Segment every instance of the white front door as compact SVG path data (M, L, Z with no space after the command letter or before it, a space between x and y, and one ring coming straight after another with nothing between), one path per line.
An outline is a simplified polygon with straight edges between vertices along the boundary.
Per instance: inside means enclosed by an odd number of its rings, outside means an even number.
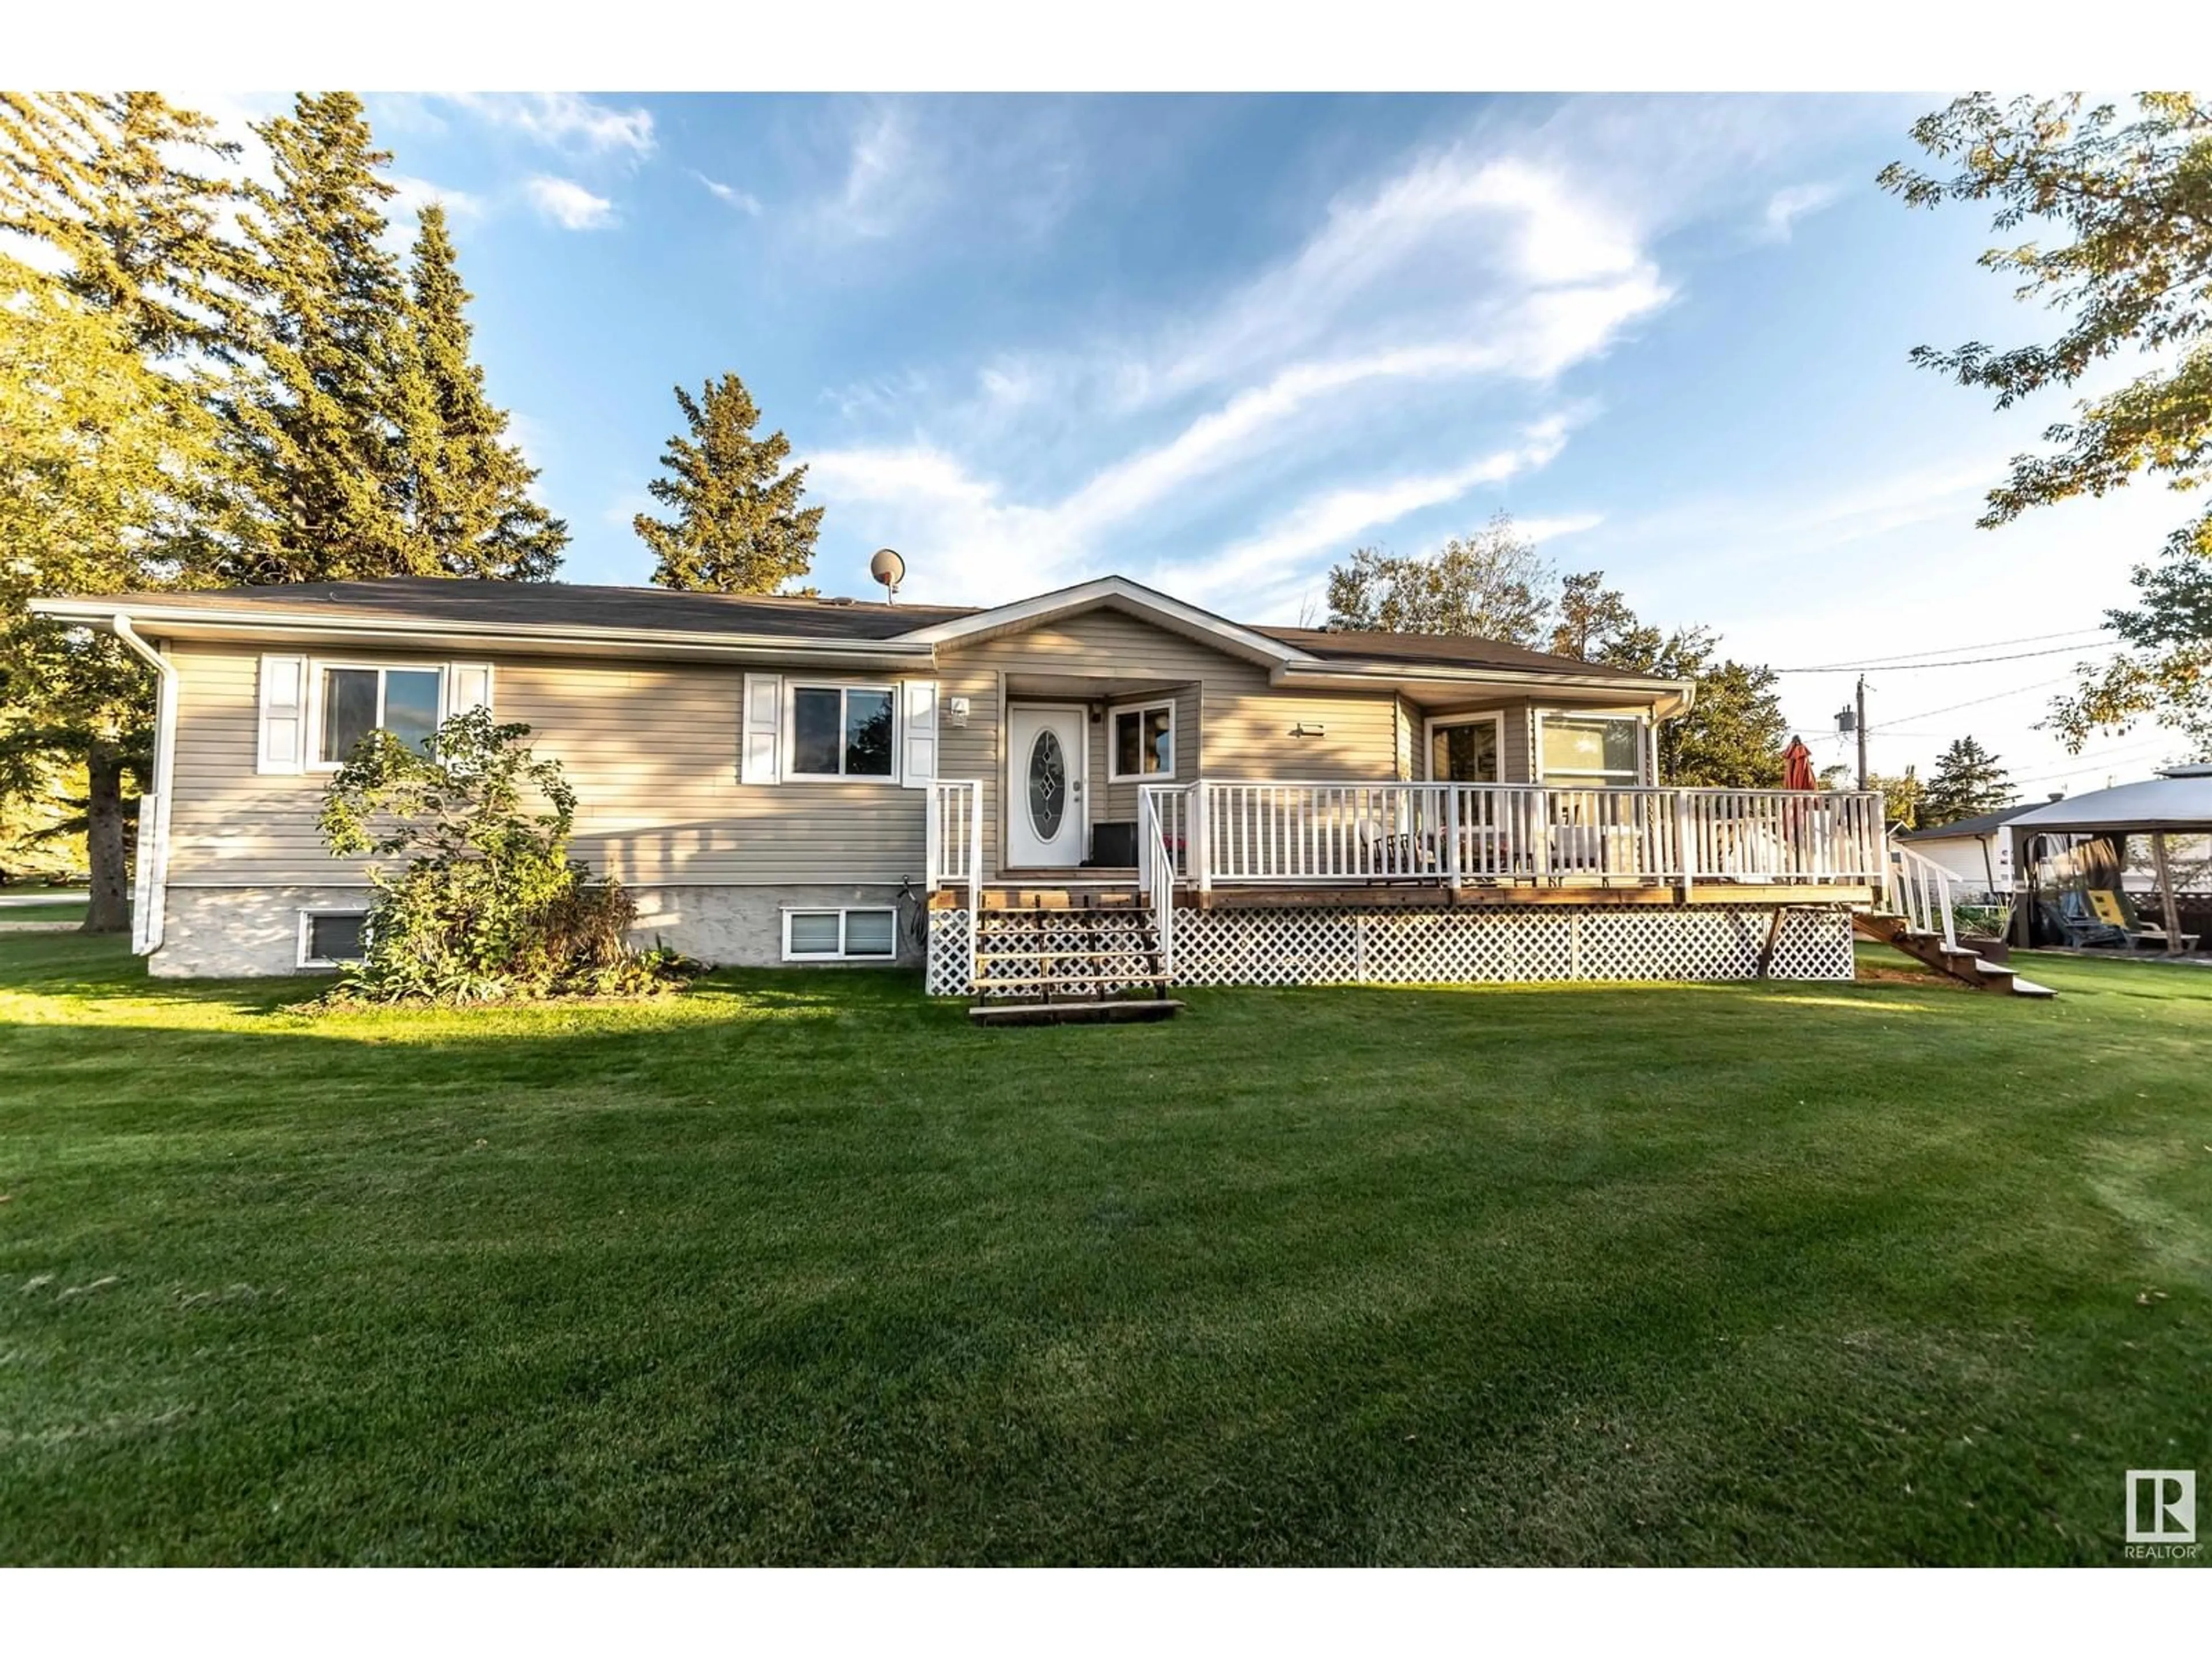
M1014 868L1073 867L1082 863L1088 838L1085 794L1087 719L1082 708L1012 704L1008 715L1007 781L1005 793L1006 864Z

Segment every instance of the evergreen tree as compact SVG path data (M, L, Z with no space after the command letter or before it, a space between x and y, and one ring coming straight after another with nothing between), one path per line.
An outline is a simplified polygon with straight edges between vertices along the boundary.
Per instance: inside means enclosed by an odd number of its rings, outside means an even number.
M1921 823L1930 827L1950 823L1999 810L2012 804L2017 797L1997 757L1987 752L1970 736L1954 741L1940 756L1935 773L1926 784L1920 803Z
M568 538L566 522L551 517L528 493L538 473L505 438L509 416L487 398L483 368L472 360L471 330L464 311L471 296L462 283L443 209L433 204L422 209L410 275L414 339L403 393L410 477L410 526L415 546L410 559L453 575L542 580L554 574Z
M823 508L801 508L805 467L781 471L792 447L780 429L762 440L752 435L762 417L738 375L730 373L703 386L700 400L678 386L674 392L690 433L672 436L659 462L669 476L655 478L647 486L655 500L675 514L673 522L637 514L633 527L658 558L652 582L676 589L768 593L807 574Z
M406 396L416 348L398 258L380 245L387 225L381 206L395 192L379 173L390 156L374 149L361 100L349 92L299 95L292 115L254 125L270 150L276 184L246 186L252 210L244 227L255 258L227 320L260 370L224 401L234 461L248 506L222 566L224 580L241 583L364 579L398 574L440 574L427 543L410 535Z
M219 353L223 342L216 297L220 280L234 267L235 250L217 234L222 210L236 191L227 180L194 172L184 162L196 153L225 163L236 159L238 145L217 139L214 122L197 112L176 109L155 93L29 94L0 92L0 227L52 248L64 262L58 276L64 289L93 309L113 314L125 338L145 356L162 360L189 350Z
M139 591L204 580L202 517L216 498L205 410L205 360L223 355L218 302L237 252L218 233L233 187L192 169L198 156L228 161L236 148L216 140L212 122L147 93L0 95L0 227L47 249L52 270L0 258L0 797L42 792L56 768L83 768L87 860L93 878L85 930L112 932L127 925L125 827L130 781L145 773L154 694L150 672L112 637L59 628L28 615L24 602L35 595Z

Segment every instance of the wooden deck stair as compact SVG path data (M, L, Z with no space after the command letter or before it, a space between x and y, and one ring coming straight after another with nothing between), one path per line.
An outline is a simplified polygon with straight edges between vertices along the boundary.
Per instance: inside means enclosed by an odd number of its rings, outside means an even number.
M1185 1005L1169 996L1154 925L1149 914L1119 895L1040 891L1009 895L996 904L988 903L977 916L973 984L979 999L969 1012L978 1024L1010 1024L1132 1022L1173 1018Z
M1853 912L1853 928L1860 936L1895 949L1948 976L1981 990L2036 998L2049 998L2056 994L2050 988L2022 978L2009 966L1990 963L1963 946L1946 944L1942 934L1914 927L1907 917L1893 912L1868 910Z

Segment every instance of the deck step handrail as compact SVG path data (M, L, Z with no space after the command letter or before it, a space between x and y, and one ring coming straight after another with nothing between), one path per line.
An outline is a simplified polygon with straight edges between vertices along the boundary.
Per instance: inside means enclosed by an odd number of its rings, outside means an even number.
M1904 916L1911 928L1923 934L1940 935L1946 950L1957 950L1951 876L1944 866L1905 847L1894 845L1890 849L1892 866L1885 889L1890 909Z
M1140 878L1146 889L1157 945L1159 977L1164 984L1171 979L1174 972L1176 862L1164 827L1169 811L1183 799L1181 793L1150 789L1140 792L1139 835Z

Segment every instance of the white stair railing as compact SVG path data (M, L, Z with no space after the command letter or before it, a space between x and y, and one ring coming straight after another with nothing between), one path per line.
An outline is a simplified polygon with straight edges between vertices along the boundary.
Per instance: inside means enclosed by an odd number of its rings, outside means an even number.
M1946 947L1956 948L1950 875L1943 866L1905 848L1892 845L1889 902L1893 911L1904 916L1911 927L1920 933L1940 934Z
M1159 975L1164 981L1172 979L1174 969L1175 891L1177 871L1166 832L1167 806L1170 799L1179 804L1184 798L1180 791L1169 792L1154 788L1139 793L1139 855L1156 934Z

